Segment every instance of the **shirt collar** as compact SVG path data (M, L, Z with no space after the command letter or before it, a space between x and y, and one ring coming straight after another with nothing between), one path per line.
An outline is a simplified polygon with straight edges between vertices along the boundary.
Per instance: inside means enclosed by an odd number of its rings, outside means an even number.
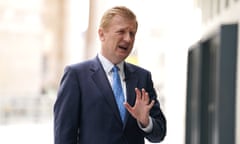
M106 58L100 53L99 52L98 56L101 63L103 67L105 72L107 73L111 72L112 68L114 65L115 64L113 64ZM118 64L117 65L120 70L121 74L124 70L124 61L123 61Z

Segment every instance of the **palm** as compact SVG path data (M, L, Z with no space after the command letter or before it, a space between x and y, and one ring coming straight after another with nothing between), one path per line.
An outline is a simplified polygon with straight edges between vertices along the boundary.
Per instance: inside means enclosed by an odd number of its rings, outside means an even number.
M140 122L143 126L144 127L148 125L149 121L149 116L150 110L152 107L154 103L154 100L151 101L151 103L149 103L149 96L147 92L143 89L140 91L140 90L136 88L135 90L136 94L136 98L135 105L133 107L127 103L125 103L125 106L126 108L132 116Z

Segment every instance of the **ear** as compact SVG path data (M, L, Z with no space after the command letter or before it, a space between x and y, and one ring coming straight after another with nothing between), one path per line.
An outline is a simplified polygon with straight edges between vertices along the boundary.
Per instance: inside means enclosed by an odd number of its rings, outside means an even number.
M104 30L101 28L98 29L98 34L101 41L104 41L105 37L104 39Z

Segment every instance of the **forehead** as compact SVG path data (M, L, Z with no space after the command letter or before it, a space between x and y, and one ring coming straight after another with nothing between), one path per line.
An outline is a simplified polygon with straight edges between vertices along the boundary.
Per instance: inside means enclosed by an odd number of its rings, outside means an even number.
M133 29L137 29L137 23L136 19L126 17L119 15L115 15L111 20L108 26L109 28L112 27L116 26L119 27L124 27L122 28L127 27Z

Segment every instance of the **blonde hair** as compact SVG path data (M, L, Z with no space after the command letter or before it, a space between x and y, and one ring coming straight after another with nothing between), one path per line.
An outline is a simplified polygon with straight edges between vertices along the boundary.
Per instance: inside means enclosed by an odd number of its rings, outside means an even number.
M112 7L112 8L107 10L103 15L100 22L100 27L104 29L107 28L112 19L115 15L118 15L131 20L135 20L136 22L136 29L138 25L136 17L136 15L128 8L124 6L114 6L116 7Z

